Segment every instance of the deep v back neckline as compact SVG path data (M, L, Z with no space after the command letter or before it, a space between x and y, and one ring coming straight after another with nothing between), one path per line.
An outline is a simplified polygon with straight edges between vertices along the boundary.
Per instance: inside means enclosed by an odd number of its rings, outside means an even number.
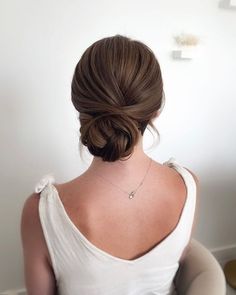
M185 175L186 170L180 166L174 163L170 160L164 163L163 165L167 165L175 169L179 173L183 180L185 184L187 193L185 201L180 214L179 219L174 229L170 232L160 241L153 247L142 255L136 258L132 259L126 259L115 256L105 251L98 247L89 240L80 230L74 223L68 214L63 204L58 191L56 187L51 182L51 185L55 194L58 205L62 213L62 216L66 221L70 229L74 231L75 235L77 235L86 245L88 247L97 253L107 258L117 261L129 264L134 264L142 261L151 256L152 253L158 249L165 246L168 241L174 236L177 230L180 225L186 210L189 198L188 180Z

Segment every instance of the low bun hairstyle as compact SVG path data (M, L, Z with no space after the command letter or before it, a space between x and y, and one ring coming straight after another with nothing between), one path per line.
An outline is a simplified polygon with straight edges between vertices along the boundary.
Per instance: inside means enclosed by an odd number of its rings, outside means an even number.
M161 72L159 64L154 54L149 47L140 42L121 35L114 35L97 41L86 49L75 68L71 86L71 92L72 102L74 106L79 113L81 141L83 145L87 146L90 153L95 156L100 157L105 161L113 162L130 156L141 135L143 135L148 124L156 131L157 131L151 121L160 109L163 103L163 85Z

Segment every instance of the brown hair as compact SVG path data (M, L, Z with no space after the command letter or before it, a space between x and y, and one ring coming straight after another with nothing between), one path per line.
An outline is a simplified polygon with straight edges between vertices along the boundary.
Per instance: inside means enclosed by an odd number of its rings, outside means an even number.
M161 72L159 64L152 50L146 45L139 41L120 35L110 36L97 41L87 48L80 59L75 68L71 86L71 93L73 105L79 113L81 141L88 149L92 155L100 157L105 161L112 162L126 157L132 154L133 149L139 138L140 133L143 134L148 124L156 131L157 131L151 120L161 108L163 101L163 84Z

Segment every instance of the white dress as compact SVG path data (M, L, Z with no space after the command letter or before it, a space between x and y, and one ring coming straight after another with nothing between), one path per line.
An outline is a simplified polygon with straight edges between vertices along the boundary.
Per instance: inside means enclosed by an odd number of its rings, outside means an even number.
M40 220L50 256L57 282L58 294L63 295L164 295L176 294L173 280L178 269L181 255L189 241L194 217L196 198L196 183L191 173L186 169L181 166L172 158L163 164L173 168L180 173L185 183L187 190L187 197L178 223L174 230L161 242L144 255L134 260L126 260L111 255L92 244L79 230L74 224L67 214L59 196L56 188L53 184L54 180L53 176L47 175L36 185L35 192L40 193L39 211Z

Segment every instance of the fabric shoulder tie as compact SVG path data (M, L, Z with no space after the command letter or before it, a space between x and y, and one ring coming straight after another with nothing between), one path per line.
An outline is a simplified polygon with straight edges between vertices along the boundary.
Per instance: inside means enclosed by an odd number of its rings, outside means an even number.
M36 184L35 188L35 192L38 193L42 192L43 191L45 187L47 187L48 184L51 184L55 182L54 176L52 174L48 174L44 176L43 176L40 181Z

